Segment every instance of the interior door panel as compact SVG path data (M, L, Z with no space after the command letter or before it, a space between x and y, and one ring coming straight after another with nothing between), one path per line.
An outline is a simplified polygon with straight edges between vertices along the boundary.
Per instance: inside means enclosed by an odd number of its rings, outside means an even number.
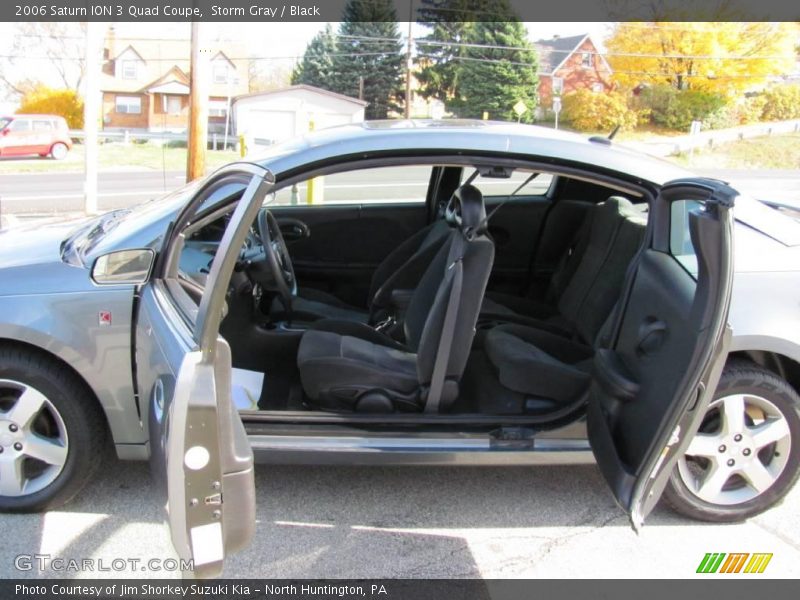
M281 227L296 227L299 223L307 228L307 235L287 241L300 287L311 287L332 293L346 302L356 305L366 305L367 295L372 274L377 266L392 250L428 224L425 203L371 204L346 205L307 205L270 207Z
M612 317L612 331L606 332L594 357L592 389L587 410L588 435L597 463L621 506L630 514L633 527L638 528L660 497L671 469L694 435L722 371L731 334L726 327L732 279L730 207L736 192L718 182L689 180L665 185L654 206L650 246L642 252L629 276L621 303ZM669 250L672 203L685 200L705 202L687 215L696 267L694 271Z

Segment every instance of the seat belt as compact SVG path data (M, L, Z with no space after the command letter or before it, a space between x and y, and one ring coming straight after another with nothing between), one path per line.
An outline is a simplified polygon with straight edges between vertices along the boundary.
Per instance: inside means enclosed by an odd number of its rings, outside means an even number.
M428 393L424 409L426 413L438 413L446 376L455 329L463 280L463 259L468 239L464 234L459 232L448 257L448 271L450 275L451 285L440 338Z

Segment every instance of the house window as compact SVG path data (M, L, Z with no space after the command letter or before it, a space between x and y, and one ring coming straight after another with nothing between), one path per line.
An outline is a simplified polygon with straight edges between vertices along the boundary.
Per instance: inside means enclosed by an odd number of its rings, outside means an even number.
M213 82L217 84L221 84L228 83L229 79L229 65L225 62L221 61L217 61L212 68L213 78Z
M141 98L136 96L116 96L115 101L115 110L117 113L132 114L141 114Z
M563 78L559 77L552 77L552 89L554 94L560 95L563 91Z
M180 96L168 95L165 96L164 107L166 113L172 115L177 115L181 114L182 106L182 100Z
M605 87L603 83L601 82L595 82L592 86L592 91L596 93L601 93L605 91Z
M216 101L212 100L209 104L209 117L224 118L227 114L227 102L223 101Z
M123 60L121 68L121 75L123 79L138 79L138 61L134 60Z
M581 65L586 68L590 68L593 66L592 55L590 52L585 52L582 54L581 61Z

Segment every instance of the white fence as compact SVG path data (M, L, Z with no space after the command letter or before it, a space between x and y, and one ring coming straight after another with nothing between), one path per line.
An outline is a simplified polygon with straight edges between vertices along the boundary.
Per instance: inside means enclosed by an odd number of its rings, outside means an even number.
M621 145L641 151L648 154L664 157L688 152L694 149L710 148L723 143L776 134L795 133L800 132L800 120L793 120L789 121L783 121L760 123L725 129L700 131L699 133L683 135L673 137L661 136L655 136L652 141L622 142Z

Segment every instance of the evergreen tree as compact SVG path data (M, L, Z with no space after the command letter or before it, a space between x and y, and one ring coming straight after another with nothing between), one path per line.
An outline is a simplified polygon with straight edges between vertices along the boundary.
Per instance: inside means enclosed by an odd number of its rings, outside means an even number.
M329 90L335 89L334 78L334 61L336 50L336 39L330 24L327 24L323 30L317 33L307 46L302 59L296 66L291 75L291 85L305 84Z
M490 118L500 120L518 120L512 106L521 100L528 109L521 117L522 122L532 122L536 105L538 81L537 68L537 58L534 48L527 38L527 32L523 24L518 21L509 20L501 22L475 22L466 30L464 38L466 45L459 60L457 95L451 105L460 117L480 118L484 112L488 112Z
M369 103L365 110L365 118L370 119L385 119L390 111L399 111L404 93L404 74L402 46L393 0L349 0L345 8L343 19L339 26L334 65L335 76L334 91L357 98L363 86L363 100Z
M419 84L418 91L424 98L435 98L447 103L456 95L458 85L459 57L463 52L464 37L467 30L496 0L421 0L419 11L419 23L431 29L431 33L416 40L417 57L416 62L418 69L415 76Z

